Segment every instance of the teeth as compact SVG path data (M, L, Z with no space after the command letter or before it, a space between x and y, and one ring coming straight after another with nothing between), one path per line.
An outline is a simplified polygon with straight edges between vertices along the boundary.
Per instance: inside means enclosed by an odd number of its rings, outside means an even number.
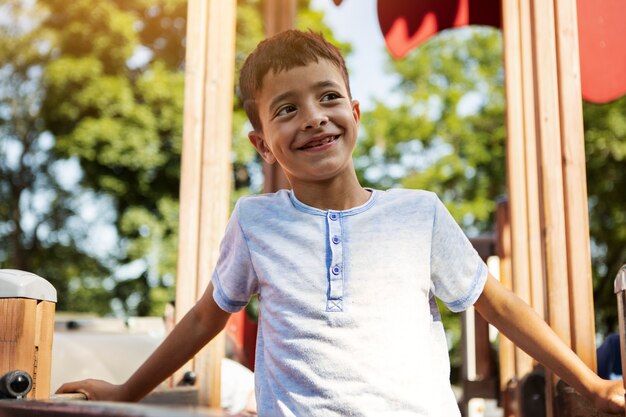
M309 144L303 147L305 149L316 147L326 144L331 142L337 138L337 136L330 136L320 141L317 141Z

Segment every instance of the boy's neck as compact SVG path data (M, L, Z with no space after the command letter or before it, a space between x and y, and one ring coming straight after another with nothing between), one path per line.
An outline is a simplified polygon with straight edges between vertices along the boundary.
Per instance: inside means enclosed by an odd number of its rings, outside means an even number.
M293 182L292 186L294 194L299 201L309 206L324 210L346 210L363 205L369 200L371 193L360 185L356 176L352 178L340 180L336 178L325 182L305 183Z

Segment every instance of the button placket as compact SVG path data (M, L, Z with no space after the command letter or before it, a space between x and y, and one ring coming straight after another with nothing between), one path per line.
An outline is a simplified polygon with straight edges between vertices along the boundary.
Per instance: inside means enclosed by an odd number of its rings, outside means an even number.
M327 215L327 220L329 235L329 239L331 258L330 266L328 275L329 279L329 287L327 305L327 311L343 311L343 278L344 274L343 261L343 245L341 237L342 232L339 212L329 211Z

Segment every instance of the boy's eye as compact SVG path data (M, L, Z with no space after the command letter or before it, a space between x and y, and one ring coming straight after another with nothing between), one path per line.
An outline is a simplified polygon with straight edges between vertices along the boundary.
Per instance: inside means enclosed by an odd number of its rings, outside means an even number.
M338 94L334 92L329 92L331 93L327 93L322 96L321 101L328 101L335 100L340 98L342 97Z
M295 106L291 105L287 105L282 107L277 111L276 115L279 116L283 116L288 114L296 110Z

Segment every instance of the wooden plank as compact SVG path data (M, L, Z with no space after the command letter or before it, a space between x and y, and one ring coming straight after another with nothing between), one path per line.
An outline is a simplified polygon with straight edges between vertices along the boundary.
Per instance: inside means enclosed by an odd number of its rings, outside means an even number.
M231 182L230 160L232 105L233 100L236 9L236 0L191 0L188 7L184 136L181 181L181 200L176 317L178 321L186 314L207 287L218 256L219 244L228 219ZM221 359L224 355L224 336L218 336L195 357L194 368L198 378L199 402L216 408L220 407L220 391ZM187 370L190 366L185 366L181 371Z
M509 217L511 233L515 238L511 240L511 256L512 290L524 301L531 305L528 237L526 185L524 102L522 79L521 34L519 0L506 0L502 2L505 81L505 89L507 104L506 120L507 130L506 152L507 156L507 178L509 193ZM533 359L520 349L516 349L515 357L516 369L516 375L522 376L531 371L533 366Z
M266 37L270 37L282 31L294 28L295 26L297 7L297 0L271 0L265 2L264 9L264 21Z
M564 238L565 234L563 180L561 165L561 134L559 117L557 64L556 57L554 11L552 2L531 0L532 8L531 18L533 30L533 41L536 106L535 107L540 186L541 214L546 281L548 308L548 323L567 346L571 345L571 338L569 318L569 301L561 295L569 293L567 275L567 250Z
M553 2L540 0L530 0L534 72L535 112L539 174L540 217L542 236L543 266L545 282L546 319L550 326L566 345L571 346L571 338L569 314L570 310L569 301L563 294L569 294L569 290L565 234L563 180L561 160L561 132L560 128L557 61L556 57L555 22ZM553 416L555 411L555 385L557 380L551 371L546 371L546 411L548 416Z
M7 401L0 401L0 417L69 417L73 416L80 417L88 416L111 417L229 417L227 413L221 410L216 410L200 407L180 407L147 404L106 402L94 401L24 401Z
M531 292L531 306L540 317L545 318L544 283L542 239L540 216L539 186L536 138L534 79L531 14L529 1L523 0L519 4L521 51L521 74L523 101L523 115L526 176L526 184L528 256Z
M560 116L562 136L562 154L564 186L567 256L569 276L570 314L572 348L578 355L592 370L596 370L595 328L589 233L583 124L581 82L578 37L576 0L554 0L558 67Z
M474 310L475 349L476 361L476 380L485 382L495 376L495 368L489 335L489 324L478 312ZM494 390L489 398L491 398L495 395L496 391Z
M508 210L508 202L502 201L498 203L496 211L497 241L497 256L499 257L500 269L500 281L505 288L512 290L512 280L510 256L511 254L511 243L510 226ZM500 333L499 338L499 356L500 378L500 392L506 402L512 402L513 399L506 395L510 383L516 379L515 366L515 348L512 342ZM504 406L508 409L512 407Z
M297 8L297 0L271 0L264 3L264 24L266 37L270 37L282 31L294 28L295 24ZM263 161L262 164L264 179L263 193L271 193L283 189L291 188L289 182L280 166L276 163L270 165Z
M201 297L203 291L208 285L219 254L219 246L230 214L230 198L232 170L231 166L232 108L233 104L236 18L236 0L210 0L209 5L209 18L207 32L208 39L206 56L205 101L205 115L201 194L199 257L197 281L197 298ZM199 379L199 404L207 404L215 408L220 408L221 362L225 354L225 340L222 332L197 356L195 369Z
M179 216L179 236L177 265L175 318L178 323L194 305L197 295L197 274L200 215L200 194L204 115L204 84L206 69L206 48L207 38L204 31L208 24L208 3L203 0L190 0L188 7L186 42L184 107L183 120L183 136L181 162L181 174ZM174 374L174 385L180 380L185 372L193 369L193 361L191 361Z
M36 305L35 348L34 372L33 377L33 398L44 400L49 399L50 395L50 386L54 324L55 308L55 303L47 301L39 301Z
M27 372L30 376L34 376L35 354L36 300L21 298L0 298L0 376L10 371L21 370ZM33 390L28 394L28 398L33 398Z
M204 84L206 69L206 47L207 39L204 29L208 24L208 2L204 0L190 0L188 8L186 46L185 83L185 95L183 121L183 141L182 146L179 221L179 234L176 291L176 322L180 321L195 303L197 290L196 286L200 216L200 193L204 115Z

